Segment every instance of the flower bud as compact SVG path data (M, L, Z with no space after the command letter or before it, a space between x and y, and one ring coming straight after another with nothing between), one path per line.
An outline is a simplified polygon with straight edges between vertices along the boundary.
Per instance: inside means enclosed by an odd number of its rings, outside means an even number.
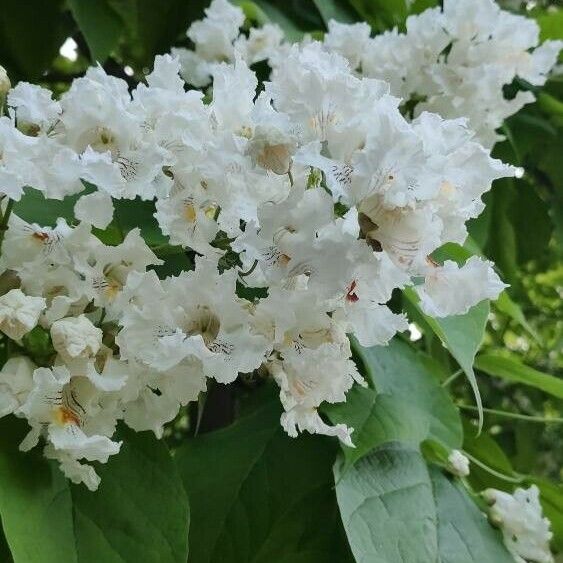
M11 83L5 68L0 65L0 116L2 113L4 104L7 94L11 88Z

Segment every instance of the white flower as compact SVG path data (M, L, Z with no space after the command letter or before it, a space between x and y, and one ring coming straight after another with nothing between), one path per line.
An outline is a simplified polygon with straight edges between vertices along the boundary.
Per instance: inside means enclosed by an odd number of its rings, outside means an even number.
M101 229L105 229L113 219L114 208L111 197L102 191L95 191L95 192L81 196L75 205L74 209L75 217L80 220L89 223L94 226Z
M80 358L89 358L95 356L100 348L102 339L102 331L97 327L84 315L76 317L68 317L55 321L51 327L51 334L53 346L63 359L70 361Z
M371 29L368 23L363 22L350 25L341 23L331 19L328 23L328 32L324 37L324 45L329 51L333 51L344 57L349 61L351 68L357 68L363 58L370 35Z
M549 520L542 515L542 508L539 501L539 490L535 484L528 489L517 488L512 495L508 493L493 489L487 489L483 494L486 501L491 505L489 511L492 522L501 528L505 545L518 563L525 563L530 560L539 563L553 563L553 557L549 548L549 543L552 537Z
M13 412L22 405L33 385L33 372L36 367L30 359L24 356L17 356L8 359L0 372L0 417L4 416Z
M420 300L421 309L430 316L441 317L464 314L473 306L485 299L496 299L500 293L507 285L503 283L493 269L492 263L473 256L461 267L451 260L446 260L442 267L431 267L425 278L424 285L416 287Z
M463 453L458 450L452 450L448 457L448 469L455 475L461 477L465 477L469 475L470 471L470 467L469 460Z
M290 350L284 352L283 362L272 362L270 369L280 388L280 399L286 412L282 417L282 424L290 436L296 436L298 430L330 435L336 435L347 445L352 446L350 437L351 431L343 425L332 427L325 424L316 412L316 408L323 402L335 403L345 401L345 395L355 381L365 385L353 362L344 355L340 347L333 344L325 343L314 349Z
M33 131L36 135L40 129L44 129L54 124L58 119L61 112L61 107L59 102L52 100L52 92L44 88L24 82L20 82L9 92L7 100L8 105L14 109L18 127L24 131L28 131L33 127L37 128Z
M45 309L46 301L43 297L34 297L26 295L19 289L13 289L0 297L0 330L10 338L14 340L19 340L37 325L41 312Z
M34 385L25 402L15 413L19 416L25 416L31 426L31 430L20 445L20 450L27 451L36 445L42 432L48 441L46 455L57 459L62 464L62 468L75 482L84 481L92 490L97 487L99 480L92 471L78 466L78 460L107 462L109 456L119 453L121 442L115 442L105 435L95 432L101 426L103 416L99 411L99 407L94 404L91 390L83 378L71 379L69 371L63 366L51 369L37 368L32 376ZM113 431L113 424L108 427Z

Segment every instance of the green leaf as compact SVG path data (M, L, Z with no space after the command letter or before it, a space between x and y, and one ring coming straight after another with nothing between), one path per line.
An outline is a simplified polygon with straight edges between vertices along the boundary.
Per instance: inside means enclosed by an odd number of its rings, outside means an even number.
M553 5L552 9L544 11L539 15L536 18L540 28L540 39L542 42L548 39L563 39L563 10L557 9Z
M0 513L6 537L15 561L29 563L98 563L151 562L184 563L187 555L188 502L174 463L164 443L148 433L138 433L128 430L123 431L124 442L121 452L106 464L96 467L102 479L98 492L90 492L83 486L70 485L54 463L43 458L39 449L26 454L18 452L17 445L26 432L25 423L9 417L1 420L0 429L4 438L0 446Z
M494 304L494 307L511 318L521 326L539 343L541 343L541 338L535 329L528 323L520 306L512 300L505 289L499 296Z
M335 465L336 492L342 519L352 551L357 562L389 562L414 563L438 561L437 518L428 471L421 454L417 451L394 443L380 447L359 461L350 469L342 474L341 467Z
M354 428L353 439L355 448L344 448L347 464L352 464L375 447L390 441L398 441L417 446L426 439L431 439L450 449L460 448L462 440L462 429L459 414L449 395L429 367L430 358L414 351L408 344L396 339L384 347L363 348L353 341L353 350L365 368L367 379L376 389L355 386L348 394L346 402L328 406L325 411L333 423L344 423Z
M485 300L473 307L466 314L442 318L432 318L423 314L418 305L418 298L413 290L409 288L403 292L411 304L415 306L425 320L456 360L466 375L472 388L480 414L480 427L482 423L482 403L473 368L473 361L483 339L489 311L489 302Z
M114 200L114 214L115 222L125 236L132 229L139 227L141 231L142 236L147 243L153 246L167 244L168 238L161 231L157 221L154 216L155 210L155 203L152 201L145 201L137 197L135 200Z
M520 383L537 388L559 399L563 399L563 380L541 372L522 363L514 358L492 354L480 354L475 361L475 367L481 371L490 375L500 377L509 381Z
M500 534L489 525L487 520L458 483L453 483L434 467L428 469L421 454L413 449L394 443L376 449L343 474L339 463L335 464L336 491L345 530L357 562L446 563L510 563L513 559L504 547Z
M7 70L13 85L19 80L33 81L40 78L43 72L49 68L66 38L73 33L72 24L63 15L64 0L3 0L0 11L0 62Z
M271 22L278 24L284 32L286 40L290 42L297 42L302 40L305 30L301 28L295 20L291 17L279 6L267 0L255 0L255 2L263 11Z
M121 55L124 60L139 72L152 67L155 55L169 52L172 45L176 43L177 39L183 36L192 21L203 17L203 9L209 5L209 0L160 0L156 2L152 0L105 0L110 8L115 11L123 22L123 30L124 40L122 44Z
M350 3L367 22L375 29L381 31L385 29L403 25L408 15L407 1L403 0L350 0Z
M190 561L197 563L221 562L286 563L330 563L350 560L349 550L344 539L334 495L331 468L335 453L334 441L304 435L294 440L285 435L279 425L280 408L278 398L267 387L256 408L245 414L229 427L191 439L177 451L176 458L190 501L192 524L190 530Z
M92 62L96 62L103 63L117 46L123 30L123 22L116 12L113 10L105 0L100 0L93 2L90 0L68 0L69 7L85 38L91 54Z
M342 23L353 23L358 21L358 14L353 9L347 0L313 0L314 3L328 28L328 22L332 19Z
M504 546L500 532L488 524L487 520L467 494L459 482L448 479L437 468L431 467L430 474L437 509L438 527L439 559L440 563L483 563L488 561L496 563L513 563L513 558Z
M72 196L68 196L61 200L50 199L46 199L41 191L30 188L26 188L20 201L14 203L13 212L19 217L29 223L36 223L42 226L55 226L58 218L64 218L69 224L73 222L74 218L74 205L79 198L84 192Z

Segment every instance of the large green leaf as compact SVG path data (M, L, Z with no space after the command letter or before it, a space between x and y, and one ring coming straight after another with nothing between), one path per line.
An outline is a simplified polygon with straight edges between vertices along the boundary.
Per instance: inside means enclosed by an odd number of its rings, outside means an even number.
M351 548L357 563L381 562L392 563L400 561L404 563L438 562L437 518L429 475L425 462L419 452L394 443L382 446L360 460L350 469L342 473L337 462L335 468L336 492L342 518Z
M362 459L349 470L342 473L339 463L335 464L336 491L343 522L353 553L358 563L396 563L485 563L509 563L513 560L504 547L499 533L490 527L486 519L459 484L453 483L436 468L428 469L421 454L416 450L394 443L380 447Z
M386 442L399 441L416 446L426 439L431 439L450 449L460 448L462 440L462 430L459 414L449 395L429 367L429 358L414 351L408 344L395 339L385 347L364 348L354 342L354 351L364 367L367 379L376 389L356 386L349 392L345 403L331 405L325 410L333 423L344 423L354 428L353 441L356 448L344 448L347 463L353 463L372 449Z
M97 0L95 3L90 0L68 0L69 7L83 34L90 50L92 61L103 63L111 53L117 46L123 30L123 22L116 12L109 5L106 0Z
M229 427L191 439L177 451L176 458L190 501L191 517L189 561L196 563L222 562L287 563L330 563L350 560L349 550L344 539L334 494L331 468L336 449L333 441L309 436L292 439L285 435L279 425L279 400L266 388L258 407L245 414Z
M466 314L440 318L434 318L424 315L418 306L418 298L412 289L408 289L403 292L409 301L418 311L424 319L458 363L467 377L473 390L480 413L480 421L482 421L482 406L480 394L473 369L474 358L482 342L489 312L489 301L483 301L470 309Z
M465 490L457 481L451 481L435 468L430 468L430 475L437 509L438 527L438 538L440 563L513 563L513 558L504 546L500 532L489 525L485 517L467 495Z
M38 450L25 454L18 452L17 445L25 433L25 424L9 418L1 421L1 433L4 438L0 446L0 513L7 540L16 563L98 563L150 562L184 563L187 555L188 503L175 465L165 445L148 433L123 432L124 443L120 454L111 458L108 464L97 466L102 482L97 492L90 492L83 486L70 485L54 463L47 462Z
M559 378L541 372L522 363L518 360L510 357L493 354L480 354L475 361L475 367L480 370L490 375L500 377L507 380L520 383L537 388L560 399L563 399L563 380Z

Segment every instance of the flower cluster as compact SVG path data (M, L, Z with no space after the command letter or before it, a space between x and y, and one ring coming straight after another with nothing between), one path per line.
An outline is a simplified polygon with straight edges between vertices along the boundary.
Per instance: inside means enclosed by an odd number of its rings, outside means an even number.
M371 38L371 28L367 23L343 24L331 19L322 43L325 49L345 57L356 74L389 82L392 95L402 98L403 110L414 116L429 110L449 119L464 117L481 143L490 149L502 136L497 132L504 120L535 99L531 91L519 91L508 100L502 89L518 78L533 86L543 86L563 46L563 41L546 41L539 45L539 26L534 20L502 10L493 0L444 0L442 8L436 7L407 18L405 34L395 29ZM243 11L224 0L214 0L206 13L206 18L193 24L187 34L195 46L195 50L181 49L172 50L180 57L183 75L187 82L199 87L209 84L213 66L222 61L233 61L237 52L250 64L266 59L273 68L284 59L291 47L282 41L282 32L277 26L269 24L259 28L251 27L248 36L239 31L244 21ZM307 35L302 43L311 42Z
M535 86L543 85L563 46L563 41L546 41L539 46L539 27L534 20L502 10L493 0L444 0L442 9L437 7L407 18L405 34L395 29L370 39L370 27L364 23L348 25L332 21L324 41L326 48L347 58L353 68L364 76L382 79L390 83L392 93L410 104L410 109L416 116L425 111L435 112L446 118L465 117L483 144L490 147L501 138L496 131L505 119L536 98L530 91L519 92L511 99L505 99L502 87L509 84L517 77Z
M490 506L489 515L491 522L501 528L505 545L517 563L525 563L529 561L540 563L553 563L553 556L550 551L549 543L553 535L550 529L550 521L543 516L539 498L539 489L535 484L526 489L517 488L512 495L508 493L494 489L487 489L483 494L486 501Z
M121 445L112 439L119 419L138 431L151 429L159 436L181 407L196 399L210 377L223 385L256 370L276 380L284 410L281 423L291 437L302 431L334 435L350 446L352 429L342 424L330 427L316 411L323 402L342 402L354 382L363 383L350 356L349 333L365 346L383 345L407 326L407 319L387 306L394 289L416 285L422 310L433 317L461 314L484 298L495 298L504 286L488 262L475 257L463 264L435 262L429 255L446 242L464 243L466 221L482 212L481 196L496 178L513 175L515 170L490 156L463 119L449 120L425 111L409 123L386 82L356 75L347 59L316 42L290 46L257 96L257 78L238 51L229 52L236 34L221 23L226 2L215 1L206 19L191 26L197 57L212 59L220 48L231 63L212 63L213 95L208 104L197 90L187 90L179 74L180 60L168 55L156 57L153 73L131 93L123 80L108 76L101 67L92 68L56 101L46 89L20 82L7 94L8 116L0 118L0 183L4 192L4 217L29 185L55 199L78 193L74 223L60 219L54 227L28 223L12 212L2 245L1 270L11 289L0 296L0 329L20 353L9 360L0 373L0 415L13 413L28 420L31 430L20 447L27 449L44 440L46 456L58 460L67 477L95 489L100 479L85 461L106 461ZM160 279L154 269L161 261L134 228L118 244L108 245L100 234L113 220L115 201L138 198L154 202L156 219L163 234L193 263L181 274ZM49 352L30 358L28 340L43 335Z

